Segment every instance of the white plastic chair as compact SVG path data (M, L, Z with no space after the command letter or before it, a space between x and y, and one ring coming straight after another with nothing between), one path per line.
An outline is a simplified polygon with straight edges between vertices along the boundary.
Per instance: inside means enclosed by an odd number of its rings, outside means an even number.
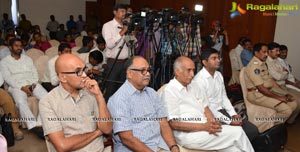
M54 56L58 55L58 46L53 46L49 48L48 48L45 53L45 55L46 55L50 58L54 57Z
M26 53L26 55L30 57L33 61L37 60L40 56L44 55L44 51L43 53L41 50L34 48L29 49Z
M49 40L48 42L50 43L52 47L58 47L60 43L59 41L52 39L54 40Z

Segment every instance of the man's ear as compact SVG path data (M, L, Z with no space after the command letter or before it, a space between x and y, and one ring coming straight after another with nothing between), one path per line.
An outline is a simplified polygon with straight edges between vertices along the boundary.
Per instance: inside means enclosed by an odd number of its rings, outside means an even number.
M126 74L128 79L131 79L132 77L132 72L130 70L126 70Z
M180 68L175 68L174 70L174 74L176 77L181 70Z
M66 77L66 76L62 74L58 74L59 81L63 83L67 82Z
M205 68L207 64L207 60L202 60L203 66L205 66Z

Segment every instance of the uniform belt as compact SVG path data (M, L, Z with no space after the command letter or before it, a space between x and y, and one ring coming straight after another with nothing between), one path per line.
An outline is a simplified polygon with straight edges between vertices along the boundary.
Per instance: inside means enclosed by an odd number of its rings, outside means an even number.
M258 90L255 88L249 88L247 89L248 91L249 92Z
M127 57L126 59L117 59L116 62L122 62L122 63L127 61ZM114 62L116 60L113 58L108 58L107 61Z

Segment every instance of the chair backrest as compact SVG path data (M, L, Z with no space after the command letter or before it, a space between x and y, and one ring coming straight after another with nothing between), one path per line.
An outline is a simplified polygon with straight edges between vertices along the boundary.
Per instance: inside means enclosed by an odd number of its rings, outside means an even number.
M48 42L50 43L52 47L56 47L54 46L58 47L60 43L59 41L52 39L54 40L49 40Z
M255 105L248 101L247 96L248 91L246 86L245 77L245 67L243 67L240 72L240 82L243 94L244 100L247 110L248 120L256 126L257 126L258 129L260 133L261 133L275 125L275 122L269 121L261 121L257 119L259 118L274 118L276 115L276 111L273 109L268 108L266 107Z
M34 61L34 64L37 70L39 77L40 82L42 78L43 78L44 74L46 71L47 64L50 58L49 56L43 55L44 56L40 56L39 58Z
M80 53L76 52L82 47L76 46L71 49L72 50L72 54L77 55Z
M40 50L35 48L33 48L29 49L26 53L27 57L28 56L34 61L40 57L41 56L45 54Z
M82 42L83 36L79 36L75 38L75 42L76 46L81 47L83 46Z
M232 73L231 78L228 84L229 85L236 84L234 83L240 84L239 71L233 70L234 69L233 67L233 63L237 61L234 61L233 57L234 53L234 51L236 50L232 49L229 54L230 61L231 65Z
M51 58L57 55L58 55L58 46L53 46L49 48L48 48L45 53L45 55L49 56L49 58Z

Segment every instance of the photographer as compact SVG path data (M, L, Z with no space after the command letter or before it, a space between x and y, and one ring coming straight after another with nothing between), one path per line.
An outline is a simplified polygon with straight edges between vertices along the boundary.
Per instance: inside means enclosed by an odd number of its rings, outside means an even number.
M221 57L222 57L222 47L224 43L227 47L229 44L228 34L227 31L222 28L221 23L219 20L216 20L212 22L212 29L211 36L210 34L207 38L207 40L210 46L218 51ZM221 64L219 70L222 74L223 72L223 61L221 61Z
M125 45L125 35L128 29L128 26L123 24L122 20L125 18L127 6L126 5L121 4L117 5L113 8L114 19L104 24L102 30L102 35L106 42L106 47L107 65L105 69L104 70L104 74L106 75L107 81L106 86L110 86L106 88L105 98L107 102L108 98L121 86L122 82L124 82L125 78L125 71L123 67L124 62L128 59L129 55L129 53L127 45Z

